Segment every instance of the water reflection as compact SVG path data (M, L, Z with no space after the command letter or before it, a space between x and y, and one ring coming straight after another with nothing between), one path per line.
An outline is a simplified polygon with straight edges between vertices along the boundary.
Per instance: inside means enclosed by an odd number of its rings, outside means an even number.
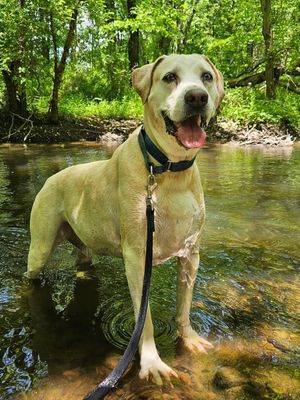
M173 260L154 270L151 296L151 303L158 346L162 356L180 372L181 381L172 388L168 386L159 389L151 384L140 383L136 376L137 364L122 383L122 389L109 397L130 399L147 398L180 399L263 398L297 398L300 392L296 382L299 360L300 337L299 301L300 297L299 272L299 170L300 148L286 152L224 146L212 146L201 151L198 161L206 197L207 219L201 250L201 263L196 283L191 319L196 330L214 342L217 347L207 355L194 357L178 351L175 326L176 270ZM49 176L67 166L110 156L111 150L102 146L76 144L61 146L20 146L0 147L0 353L0 398L7 399L36 386L21 398L32 399L80 399L110 370L129 339L134 324L133 313L122 260L108 257L93 259L93 265L79 266L86 271L76 274L75 255L71 246L60 246L56 251L44 275L42 285L32 287L25 284L22 279L29 243L28 223L31 206L35 195ZM232 386L219 387L220 374L229 373L218 369L223 366L234 369L240 374L238 382Z

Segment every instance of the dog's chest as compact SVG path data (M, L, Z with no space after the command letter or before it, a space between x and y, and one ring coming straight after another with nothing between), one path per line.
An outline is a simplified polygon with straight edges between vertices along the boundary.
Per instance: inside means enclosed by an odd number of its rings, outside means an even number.
M155 263L159 263L171 257L176 256L182 257L187 256L189 252L194 250L199 244L200 233L204 220L205 212L203 199L193 194L192 192L180 193L175 193L168 195L163 195L155 197L155 223L156 229L154 237L154 257Z

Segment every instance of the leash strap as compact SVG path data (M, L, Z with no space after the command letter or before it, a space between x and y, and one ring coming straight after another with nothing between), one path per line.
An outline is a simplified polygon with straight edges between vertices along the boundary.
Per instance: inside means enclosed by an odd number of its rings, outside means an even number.
M177 162L171 162L167 157L154 143L147 134L143 125L139 133L138 139L141 150L148 170L150 171L150 166L153 165L153 174L160 174L166 172L166 171L177 172L185 170L191 167L195 161L195 157L190 160L185 160ZM162 165L154 165L150 162L148 154L150 154L155 160Z
M154 217L154 210L152 194L157 185L155 175L168 171L176 172L185 170L191 167L195 159L176 162L171 162L152 141L145 131L142 125L138 138L139 143L145 162L147 168L150 173L148 177L147 188L146 208L147 230L147 237L144 275L142 293L140 308L138 318L132 335L128 345L122 357L114 369L102 382L98 384L94 390L83 399L86 400L101 400L112 390L116 387L120 379L126 371L130 363L134 358L141 336L145 321L148 303L152 269L153 249L153 234L155 230ZM157 166L150 162L149 154L162 165Z
M100 384L98 384L94 390L83 399L85 400L98 400L102 399L112 390L117 386L118 382L128 368L128 366L133 359L135 355L139 342L144 325L148 303L152 269L153 242L154 222L154 211L151 197L148 191L147 198L146 212L147 224L147 240L145 262L145 267L142 292L141 303L138 318L132 335L128 345L122 357L115 368L113 370ZM150 174L147 181L149 186L149 182Z

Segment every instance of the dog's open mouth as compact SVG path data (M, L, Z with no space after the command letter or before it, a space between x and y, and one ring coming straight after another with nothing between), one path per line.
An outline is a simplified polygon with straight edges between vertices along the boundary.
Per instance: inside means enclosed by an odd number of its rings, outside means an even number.
M203 121L200 114L195 115L188 118L182 121L178 122L172 121L164 112L162 113L165 123L167 132L172 135L177 139L178 143L188 149L195 148L199 148L203 146L205 142L206 134L202 128L203 124Z

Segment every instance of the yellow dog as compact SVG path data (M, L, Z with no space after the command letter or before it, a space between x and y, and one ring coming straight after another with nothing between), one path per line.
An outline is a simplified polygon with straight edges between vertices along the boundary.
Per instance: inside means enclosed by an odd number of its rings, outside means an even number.
M115 152L109 160L93 162L69 167L49 178L37 196L32 209L30 225L31 231L31 242L28 260L28 278L36 278L49 257L55 245L63 239L68 239L87 255L92 253L123 256L127 278L136 318L140 305L145 255L146 229L145 202L147 178L148 174L138 141L139 127L129 137ZM224 95L222 76L208 58L197 54L162 56L154 62L134 70L132 76L133 86L142 98L144 105L144 127L147 134L156 146L173 162L192 159L204 144L206 135L202 127L215 113ZM167 172L156 177L158 185L153 194L155 209L156 230L154 236L154 264L159 264L174 256L178 257L177 321L178 333L187 348L193 351L205 351L211 344L199 336L191 327L189 317L194 283L199 262L199 239L205 216L205 207L199 172L195 162L190 168L179 172ZM158 384L163 376L167 378L177 374L161 360L155 345L150 308L148 308L145 324L139 346L141 363L140 378L152 377Z

